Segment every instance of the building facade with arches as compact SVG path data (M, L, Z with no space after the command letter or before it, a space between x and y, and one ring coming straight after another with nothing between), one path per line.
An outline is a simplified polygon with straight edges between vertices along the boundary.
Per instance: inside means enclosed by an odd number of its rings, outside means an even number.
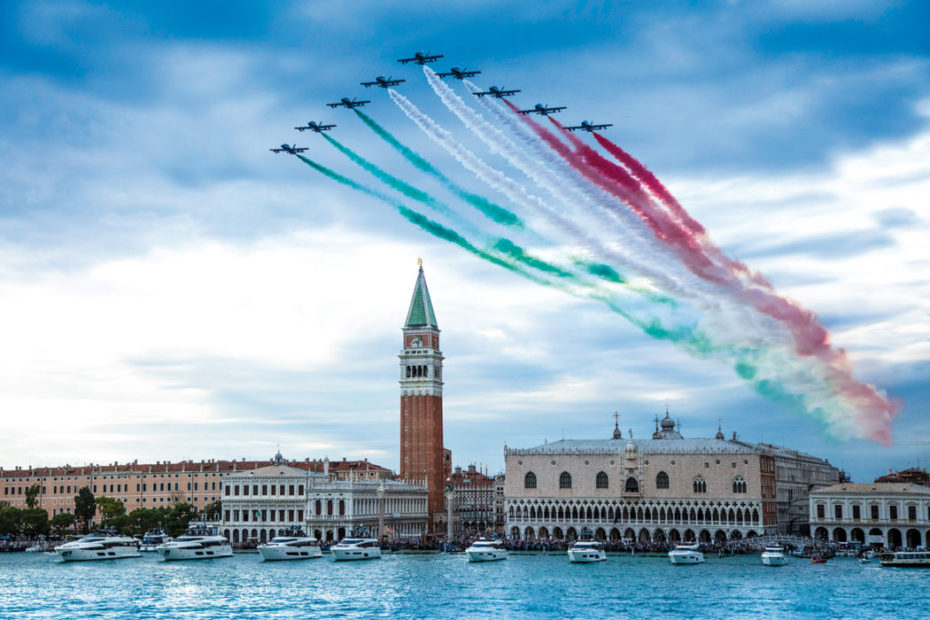
M888 549L930 547L930 488L912 483L876 483L845 483L819 489L811 492L809 500L811 534L816 539L838 542L859 542L882 546Z
M340 540L355 531L364 530L376 536L381 515L387 536L396 537L418 536L427 531L428 515L427 507L428 493L425 485L389 480L374 480L367 478L345 479L330 471L327 462L323 472L308 471L289 466L279 454L270 466L229 475L224 481L222 503L222 531L234 546L250 542L266 542L283 530L297 526L322 541Z
M616 426L612 438L599 440L562 440L526 449L505 448L506 479L505 486L506 534L513 538L577 539L584 530L598 539L649 541L733 540L776 532L777 518L774 457L761 450L725 440L720 433L713 439L685 439L676 429L668 414L650 439L624 438Z

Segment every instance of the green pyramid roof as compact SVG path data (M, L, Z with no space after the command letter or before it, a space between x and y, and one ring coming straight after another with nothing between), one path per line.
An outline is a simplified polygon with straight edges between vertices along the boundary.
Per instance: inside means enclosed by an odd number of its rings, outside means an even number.
M408 312L405 324L405 328L411 328L431 326L431 327L438 328L422 266L421 265L418 275L410 306Z

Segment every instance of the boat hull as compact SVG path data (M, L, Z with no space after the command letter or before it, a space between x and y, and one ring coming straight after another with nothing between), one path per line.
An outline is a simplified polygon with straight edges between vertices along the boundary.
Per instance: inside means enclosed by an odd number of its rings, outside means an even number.
M506 551L501 549L469 549L465 551L469 562L485 562L505 560L508 557Z
M783 566L787 564L787 558L783 555L772 555L762 554L762 564L766 566L775 567Z
M287 561L313 559L322 557L322 553L319 546L306 546L302 547L286 546L260 546L257 548L265 561Z
M133 546L127 546L123 547L116 547L95 549L61 548L55 550L63 562L91 561L114 560L141 557L138 549Z
M335 561L353 561L379 559L381 558L381 551L379 547L361 548L338 548L334 546L330 549Z
M169 547L161 546L156 550L165 561L177 561L198 560L213 559L233 556L233 551L229 544L206 547Z
M705 560L703 554L698 552L688 552L686 553L674 554L670 553L669 558L670 562L675 565L690 565L704 563Z
M607 559L606 553L602 550L594 550L590 549L582 550L569 549L567 552L569 559L571 563L594 563L604 561Z

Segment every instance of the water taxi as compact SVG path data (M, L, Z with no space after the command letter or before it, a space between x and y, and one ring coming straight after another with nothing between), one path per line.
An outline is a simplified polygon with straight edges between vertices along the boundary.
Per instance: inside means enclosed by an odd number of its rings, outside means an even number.
M880 561L882 566L909 568L930 568L930 551L901 551L883 554Z
M486 539L480 539L473 542L465 551L468 561L473 562L479 562L503 560L507 559L507 551L501 546L500 542Z
M775 567L787 565L787 559L781 546L767 546L765 547L761 556L762 564L766 566L770 566Z
M606 561L607 557L602 543L594 541L577 541L570 546L567 552L569 559L571 563L589 563Z

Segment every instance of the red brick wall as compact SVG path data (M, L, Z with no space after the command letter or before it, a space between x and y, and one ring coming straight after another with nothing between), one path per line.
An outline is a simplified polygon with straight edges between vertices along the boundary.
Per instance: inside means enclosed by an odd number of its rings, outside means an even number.
M443 497L445 478L444 474L443 449L442 398L435 396L401 396L400 455L400 473L402 478L412 481L428 481L429 487L428 507L430 515L443 509L444 501Z

